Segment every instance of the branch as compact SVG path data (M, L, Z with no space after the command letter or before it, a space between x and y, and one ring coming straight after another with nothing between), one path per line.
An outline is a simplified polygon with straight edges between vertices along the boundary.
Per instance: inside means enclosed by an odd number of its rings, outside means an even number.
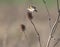
M58 17L51 30L51 32L48 39L46 47L50 47L49 46L51 39L52 37L53 39L53 34L54 34L58 24L60 14L59 5L58 0L57 1L57 5L58 13L59 13ZM46 4L46 2L44 0L45 6ZM46 8L47 8L48 7L46 7Z

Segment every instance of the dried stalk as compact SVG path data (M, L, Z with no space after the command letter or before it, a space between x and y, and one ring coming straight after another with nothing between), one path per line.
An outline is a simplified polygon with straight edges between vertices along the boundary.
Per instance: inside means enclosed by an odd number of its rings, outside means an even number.
M49 46L51 39L52 37L53 39L53 34L54 34L58 24L58 17L57 19L53 26L51 30L51 32L48 39L46 47L50 47Z
M49 23L50 31L51 29L51 24L50 23L51 19L50 14L48 9L47 4L45 0L43 0L43 2L45 6L47 13Z
M58 41L52 46L55 47L60 41L60 39L56 40Z
M58 17L51 30L51 32L48 39L46 47L49 47L50 42L52 37L53 37L53 33L54 34L58 24L60 15L59 5L58 0L57 1L57 5L58 13L59 13Z
M30 21L32 24L38 36L38 40L39 40L40 47L42 47L41 43L40 36L33 22L30 20Z
M8 31L11 25L10 24L7 28L5 33L4 34L3 43L3 47L7 47L7 43L8 35Z
M48 14L48 18L49 22L50 32L51 30L51 26L50 22L51 20L49 11L45 0L43 0L44 5L45 3L46 10ZM49 36L46 47L49 47L50 41L52 36L50 34Z
M6 47L7 45L6 41L7 43L7 33L5 33L4 36L3 43L3 47Z
M3 47L7 47L7 42L8 36L8 32L10 28L12 23L9 23L7 28L4 34L3 43Z
M20 28L21 26L21 30L24 34L27 39L27 35L25 33L26 28L24 24L21 24ZM20 42L20 38L18 38L18 40L15 46L15 47L19 47L18 46Z
M42 47L41 44L40 36L32 20L33 19L32 12L29 12L28 10L27 15L28 13L28 18L33 26L38 36L38 40L39 40L40 47Z

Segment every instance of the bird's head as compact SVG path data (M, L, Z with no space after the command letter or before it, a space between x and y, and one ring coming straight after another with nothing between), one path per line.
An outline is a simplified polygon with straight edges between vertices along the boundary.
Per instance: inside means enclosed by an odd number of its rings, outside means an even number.
M28 11L33 12L35 11L36 13L37 11L35 6L29 6L28 9Z

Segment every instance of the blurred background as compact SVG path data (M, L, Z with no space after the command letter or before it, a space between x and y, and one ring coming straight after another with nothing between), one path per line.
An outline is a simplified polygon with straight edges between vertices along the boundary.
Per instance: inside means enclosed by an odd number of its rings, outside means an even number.
M39 39L41 39L41 43L42 47L46 47L47 42L49 35L51 31L50 30L49 24L48 15L45 5L42 0L0 0L0 47L40 47L40 45L38 40L37 35L35 31L33 26L29 20L27 16L27 8L30 4L34 6L36 6L36 8L38 12L35 12L31 15L33 15L33 19L32 20L35 25L35 26L39 33L41 38ZM47 5L49 12L51 20L50 21L51 29L56 20L58 15L57 4L57 0L47 0L46 3L47 1ZM59 33L60 29L59 30L60 26L59 28L60 24L58 24L58 26L53 36L55 37L53 38L59 39L60 37L60 31ZM26 28L25 33L21 31L20 25L23 24L27 27ZM56 40L52 39L50 45L50 47L53 47L54 43L55 45ZM59 43L54 47L60 47L60 43ZM27 37L25 37L26 34ZM60 0L59 1L60 3Z

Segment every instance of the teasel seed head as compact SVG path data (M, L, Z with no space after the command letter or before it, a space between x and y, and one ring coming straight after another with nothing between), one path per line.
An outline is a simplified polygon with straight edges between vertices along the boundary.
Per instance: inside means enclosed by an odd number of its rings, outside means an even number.
M24 31L25 31L26 28L24 24L21 24L21 30Z
M28 19L31 20L33 19L32 13L31 12L27 12Z

